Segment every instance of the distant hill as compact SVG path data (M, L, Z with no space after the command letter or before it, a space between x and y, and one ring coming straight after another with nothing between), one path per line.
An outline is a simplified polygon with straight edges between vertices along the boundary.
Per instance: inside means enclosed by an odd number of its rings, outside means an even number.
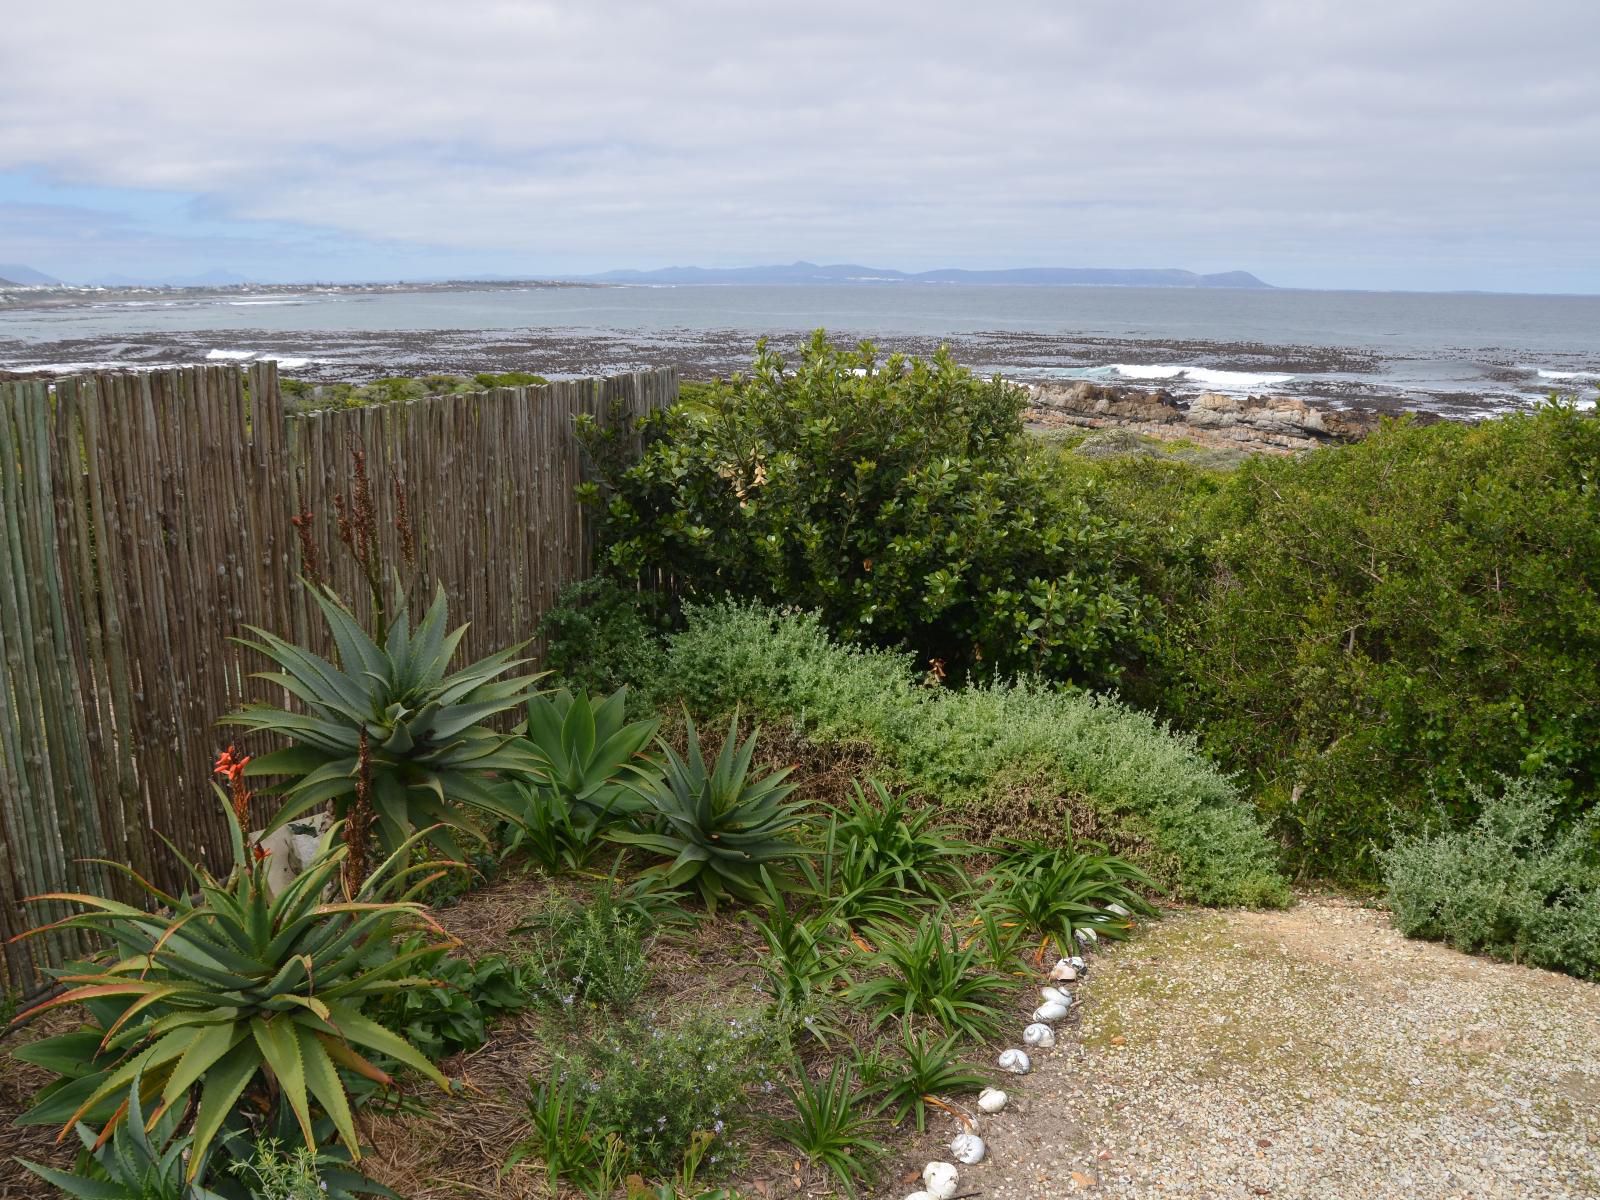
M96 278L93 283L106 287L174 287L179 288L230 287L255 282L250 278L225 269L213 269L204 273L190 276L132 276L124 274L114 274Z
M1242 270L1207 275L1179 269L1062 268L1048 267L991 270L944 269L915 273L851 264L820 265L804 262L790 264L732 268L672 267L649 271L619 270L581 277L588 281L608 283L703 284L851 284L916 283L999 284L1049 286L1121 286L1264 289L1273 286Z
M16 264L0 264L0 282L16 286L62 286L60 281L24 265Z

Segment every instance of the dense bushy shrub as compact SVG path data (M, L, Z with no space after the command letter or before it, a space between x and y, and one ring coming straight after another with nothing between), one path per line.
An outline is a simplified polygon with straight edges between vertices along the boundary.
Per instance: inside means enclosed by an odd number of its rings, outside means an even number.
M1473 786L1468 791L1479 807L1479 816L1469 828L1428 837L1403 837L1381 857L1396 925L1407 935L1443 940L1464 951L1477 951L1600 980L1600 815L1592 811L1575 823L1560 828L1555 820L1562 801L1542 780L1504 779L1498 793Z
M1468 820L1476 808L1470 787L1499 773L1544 775L1561 798L1555 816L1567 822L1590 801L1600 770L1600 740L1592 735L1600 714L1600 420L1564 406L1476 424L1390 425L1364 442L1298 458L1253 460L1222 488L1207 515L1209 572L1186 627L1165 641L1170 676L1164 704L1246 779L1308 873L1369 881L1393 826L1415 832L1427 827L1437 795L1450 821Z
M815 616L725 603L686 611L686 628L672 638L657 691L676 693L694 709L711 716L740 703L769 717L791 718L813 739L867 741L904 782L968 814L1022 791L1077 799L1094 811L1097 836L1130 856L1177 895L1207 903L1276 904L1288 897L1262 830L1230 779L1199 754L1193 741L1110 699L1026 684L943 689L918 685L907 655L847 647L832 640Z
M659 672L665 626L658 612L661 603L657 594L623 586L610 579L598 577L571 584L560 592L555 606L542 618L536 634L547 646L540 663L572 689L605 695L637 680L651 678ZM630 694L630 713L643 713L647 707L637 693Z
M630 464L610 453L597 424L583 434L606 485L602 535L607 569L623 580L669 571L680 593L704 599L728 595L813 609L842 638L884 646L903 645L954 674L999 677L1025 670L1096 685L1114 681L1146 645L1155 610L1125 562L1129 531L1095 502L1094 492L1051 470L1022 433L1022 394L1001 380L980 381L942 351L927 361L838 350L819 331L794 365L759 344L752 370L646 421L642 458Z

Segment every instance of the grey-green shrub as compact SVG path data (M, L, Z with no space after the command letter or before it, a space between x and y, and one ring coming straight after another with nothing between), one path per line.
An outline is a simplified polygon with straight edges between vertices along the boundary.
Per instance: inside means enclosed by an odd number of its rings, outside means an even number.
M1470 827L1429 836L1401 837L1381 857L1396 925L1405 935L1445 941L1461 951L1478 952L1600 980L1600 813L1592 810L1576 823L1563 825L1556 819L1563 800L1545 781L1503 777L1500 792L1474 786L1469 789L1480 814Z
M681 699L697 712L716 716L739 703L769 719L791 718L814 741L865 741L904 782L954 807L982 810L1018 790L1080 798L1093 808L1104 835L1176 896L1209 904L1279 905L1287 901L1288 891L1263 830L1231 779L1201 755L1192 739L1112 699L1030 683L1000 684L951 690L918 685L908 656L840 645L808 614L727 603L685 609L686 627L671 639L662 673L653 686L660 699Z

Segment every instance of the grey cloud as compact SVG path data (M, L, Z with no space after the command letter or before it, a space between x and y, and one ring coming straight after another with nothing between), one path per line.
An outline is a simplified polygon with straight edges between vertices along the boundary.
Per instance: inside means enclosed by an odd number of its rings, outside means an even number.
M1292 282L1352 283L1352 264L1383 269L1375 285L1443 283L1511 287L1570 277L1600 291L1600 86L1592 67L1600 10L1581 2L1137 3L692 3L274 3L119 5L67 1L12 14L0 50L0 169L27 167L64 181L198 193L212 213L335 230L357 239L422 247L494 270L498 256L558 270L695 261L716 264L804 254L907 266L1037 263L1242 267Z

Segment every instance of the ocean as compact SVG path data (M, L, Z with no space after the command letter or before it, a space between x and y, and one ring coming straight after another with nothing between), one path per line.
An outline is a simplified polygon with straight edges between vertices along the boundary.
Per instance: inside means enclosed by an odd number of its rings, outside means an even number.
M747 363L757 336L790 348L819 326L844 342L870 338L883 349L927 353L943 343L974 370L1025 380L1084 378L1165 388L1179 395L1210 391L1289 394L1326 405L1428 410L1461 418L1527 407L1560 390L1591 404L1600 385L1600 297L1148 288L887 284L844 286L733 286L619 287L504 285L308 289L291 293L100 293L45 307L16 292L0 309L0 369L151 368L189 362L277 358L287 374L322 380L521 369L557 378L674 364L691 377L730 372Z

